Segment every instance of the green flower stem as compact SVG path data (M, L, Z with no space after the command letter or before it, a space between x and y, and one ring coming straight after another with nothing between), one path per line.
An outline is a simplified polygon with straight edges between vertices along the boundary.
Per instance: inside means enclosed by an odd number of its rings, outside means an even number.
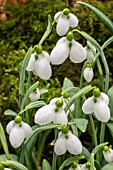
M53 154L52 165L52 170L57 170L57 165L56 167L57 163L57 156L55 152L53 150ZM56 129L54 130L55 134L55 142L58 136L58 129Z
M100 139L100 144L104 142L105 132L105 123L103 121L101 124ZM99 160L101 163L102 159L102 151L100 151L100 155Z
M97 62L97 66L100 77L102 89L103 93L104 91L104 81L102 68L98 57Z

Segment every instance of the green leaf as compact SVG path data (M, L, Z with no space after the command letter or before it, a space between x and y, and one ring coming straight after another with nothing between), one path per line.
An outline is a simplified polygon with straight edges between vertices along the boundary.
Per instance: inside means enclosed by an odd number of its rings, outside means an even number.
M42 170L51 170L51 167L49 163L45 158L42 163Z
M113 138L113 122L108 122L110 123L106 123L107 126Z
M18 170L28 170L25 166L15 161L7 161L2 163L5 165L10 166L10 165L17 169Z
M4 115L11 116L15 116L13 117L17 116L17 113L12 110L8 109L9 110L5 110Z
M31 103L24 108L27 110L33 108L41 107L46 105L46 103L42 101L36 101Z
M74 95L72 97L68 103L68 106L65 107L65 111L67 111L70 106L77 100L82 96L94 88L90 85L88 86L87 86L81 89Z
M42 44L47 37L48 37L52 30L52 20L50 15L48 15L48 25L46 30L39 43L39 45L43 45Z
M89 158L90 160L90 152L86 149L88 148L83 147L82 152L82 153L88 161Z
M83 118L79 119L78 118L73 120L75 121L75 122L78 129L79 129L83 132L85 132L88 124L88 120L86 119L81 119Z
M108 93L109 99L110 100L109 104L111 116L113 117L113 86L109 89Z
M59 170L63 170L63 168L69 165L73 162L77 160L83 159L85 157L82 155L77 156L71 157L65 160L60 167Z
M1 156L0 154L0 162L4 161L5 163L7 160L6 154L2 154ZM18 156L14 154L10 154L10 159L14 161L18 161Z
M105 24L111 32L113 35L113 22L102 12L100 10L89 4L84 2L76 2L79 4L83 5L87 7L95 13Z
M103 168L102 166L101 170L113 170L113 163L108 163L110 164L106 164Z
M20 81L19 90L19 94L24 95L24 87L25 75L25 71L27 66L32 53L32 47L30 47L24 58L23 62L22 60L22 65L20 71Z
M1 123L0 124L0 138L4 151L6 155L7 159L10 159L10 156L7 143L4 131Z
M74 85L72 81L67 78L65 78L63 82L62 92L63 91L64 91L71 87L74 87Z
M23 100L22 101L22 105L21 109L23 110L25 103L29 96L31 92L35 90L38 86L39 82L34 83L30 88L29 88L24 96Z

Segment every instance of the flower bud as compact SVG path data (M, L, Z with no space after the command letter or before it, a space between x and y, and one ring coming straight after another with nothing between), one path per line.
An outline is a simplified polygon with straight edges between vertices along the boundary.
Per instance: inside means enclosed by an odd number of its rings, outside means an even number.
M99 88L95 88L93 91L93 96L96 98L100 97L100 89Z
M72 31L71 31L67 33L66 37L68 41L72 41L74 39L74 35Z
M68 15L70 12L71 11L67 8L66 7L63 11L64 16L65 15Z
M74 161L71 165L72 168L77 168L78 164L75 162Z
M37 45L35 48L37 54L41 54L42 52L42 46L41 45Z
M87 66L84 70L84 78L87 82L91 82L93 78L93 69L91 68L91 64L89 64L88 67Z
M67 134L69 132L69 128L65 125L63 125L62 129L62 133L65 134Z
M17 122L17 124L21 123L22 119L21 116L16 116L14 120L16 124Z
M55 103L58 108L63 106L63 100L57 100Z
M90 162L86 162L86 167L88 168L92 167L91 166Z
M69 99L69 93L65 92L67 93L64 93L62 94L63 98L67 99L68 97Z
M4 170L4 165L0 163L0 170Z

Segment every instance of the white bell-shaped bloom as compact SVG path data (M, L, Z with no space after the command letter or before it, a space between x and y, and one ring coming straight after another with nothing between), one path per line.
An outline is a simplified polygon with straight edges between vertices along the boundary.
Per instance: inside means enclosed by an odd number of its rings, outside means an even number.
M66 153L66 151L69 151L71 154L76 155L80 154L82 151L82 144L80 140L74 135L73 135L71 131L70 130L67 134L63 134L62 132L59 133L58 138L55 143L54 148L54 150L57 155L61 155Z
M83 164L81 168L81 170L93 170L91 168L87 168L86 165L87 164ZM96 170L95 166L94 169Z
M108 163L113 162L113 148L112 150L110 147L108 151L103 151L103 154L105 159Z
M78 19L74 14L70 13L68 15L64 15L62 11L60 11L56 13L54 17L54 18L56 21L57 22L56 29L58 35L61 36L65 35L68 31L70 27L73 28L78 26Z
M59 65L63 63L67 58L69 56L71 61L74 63L80 63L86 59L86 52L82 45L74 40L74 38L72 41L68 41L66 37L62 37L57 43L55 47L52 51L50 55L51 61L52 64L55 65ZM70 44L71 42L71 46L70 48Z
M87 66L84 70L84 78L87 82L91 82L93 78L93 69L88 67Z
M91 49L86 47L83 48L86 50L86 59L88 60L92 60L93 62L94 58L94 55ZM93 48L96 54L96 49L93 45Z
M42 52L41 54L37 54L36 52L32 54L28 64L26 70L30 71L34 71L32 72L37 75L42 79L48 80L51 76L52 72L50 64L50 60L49 55L47 52L43 51Z
M4 170L12 170L9 168L4 168Z
M81 170L80 166L79 165L75 168L70 167L69 170Z
M68 121L67 116L63 108L63 106L57 109L56 105L55 104L56 101L60 99L61 98L56 98L52 99L48 105L44 106L37 111L35 115L35 120L34 118L35 123L40 125L44 125L48 124L52 122L55 123L59 123L67 125Z
M94 97L95 96L90 97L87 99L86 100L83 105L82 108L83 112L86 114L90 114L94 112L95 115L98 120L103 122L107 122L110 118L110 110L108 106L109 102L109 100L108 96L104 93L101 92L100 96L97 98L96 99L97 100L96 102Z
M30 93L29 97L31 102L34 102L40 99L40 92L38 88L37 87L36 92L34 92Z
M31 135L33 131L32 130L30 126L26 123L22 121L18 124L14 122L16 121L10 121L7 126L6 129L7 133L9 134L9 138L11 145L15 148L17 148L21 145L25 138L26 138Z

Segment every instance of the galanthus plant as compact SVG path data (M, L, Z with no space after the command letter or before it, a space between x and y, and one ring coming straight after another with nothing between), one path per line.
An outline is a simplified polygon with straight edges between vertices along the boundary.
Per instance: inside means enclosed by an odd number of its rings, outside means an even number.
M48 16L48 24L47 29L40 41L34 47L30 47L22 63L20 71L19 97L20 111L17 113L9 109L5 111L5 115L10 116L10 120L6 127L6 131L9 138L5 136L5 132L0 122L0 138L5 154L0 155L0 170L8 170L12 169L23 170L36 170L40 169L45 170L67 170L65 169L74 170L109 170L113 169L113 151L112 147L113 143L113 105L111 104L113 101L113 87L109 88L109 69L103 49L113 42L113 36L111 36L101 47L95 39L85 32L76 28L78 25L78 18L66 8L61 11L59 11L55 14L53 23L50 16ZM41 79L45 81L49 80L52 75L52 65L60 65L69 57L74 64L76 68L81 62L83 66L81 72L79 87L75 87L72 81L64 77L62 92L57 96L53 97L48 101L43 101L41 95L47 92L48 89L42 89L38 86L41 84ZM59 36L63 36L57 41L55 46L50 53L42 50L43 43L50 34L56 22L56 31ZM80 2L79 3L89 8L107 25L109 30L113 33L113 23L107 16L94 7L86 3ZM76 32L83 36L84 42L86 39L86 46L75 40L76 36ZM32 72L39 78L40 82L32 83ZM46 148L47 154L51 153L50 160L48 156L44 161L42 155L45 152L44 148ZM99 85L95 85L94 79L98 74L100 83ZM48 148L48 138L50 143ZM91 135L88 137L89 130ZM103 74L103 68L104 70L105 78ZM88 142L91 144L90 149ZM86 140L92 138L88 141Z

